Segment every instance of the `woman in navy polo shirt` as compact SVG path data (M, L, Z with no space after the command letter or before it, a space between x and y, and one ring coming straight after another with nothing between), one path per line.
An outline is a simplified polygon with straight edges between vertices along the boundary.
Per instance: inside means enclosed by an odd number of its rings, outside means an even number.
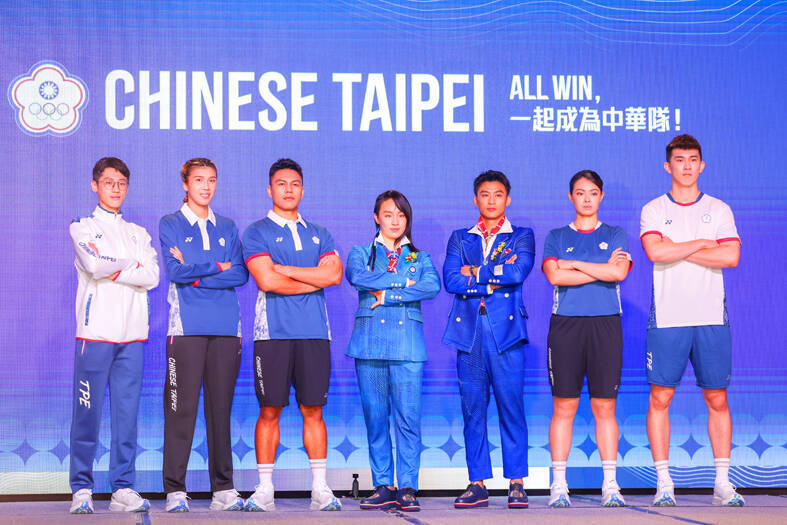
M355 358L356 370L367 432L371 470L376 492L360 502L361 509L387 509L395 506L404 511L417 511L421 508L416 497L421 447L421 389L424 363L427 358L420 301L434 297L441 290L439 277L428 254L417 249L411 240L412 212L408 200L399 191L389 190L378 196L374 208L374 219L378 232L372 243L354 247L349 254L346 271L347 280L359 291L359 301L353 332L345 355ZM396 445L396 472L400 489L394 487L394 462L389 426L390 409L393 408Z
M615 478L618 440L618 428L615 416L615 402L620 381L622 362L622 346L621 307L619 282L625 279L631 266L626 233L622 228L607 225L598 220L598 209L603 197L603 182L598 174L590 170L582 170L571 178L569 198L577 211L574 221L566 226L550 231L546 238L542 270L555 289L548 338L548 369L553 398L553 413L549 434L553 475L549 503L550 507L568 507L570 503L565 475L566 463L571 446L573 421L586 374L596 428L596 439L603 466L602 506L626 506Z
M165 418L163 464L163 484L167 496L166 511L171 512L188 512L185 480L201 387L204 382L204 405L210 482L213 495L210 510L243 510L244 502L234 487L230 427L230 414L241 354L241 331L239 305L235 289L248 281L248 273L243 263L242 248L236 225L232 220L214 213L209 204L215 192L217 172L215 164L207 158L195 158L185 162L180 171L186 196L180 210L162 218L158 227L167 276L170 281L168 297L170 308L166 348L167 366L165 377Z

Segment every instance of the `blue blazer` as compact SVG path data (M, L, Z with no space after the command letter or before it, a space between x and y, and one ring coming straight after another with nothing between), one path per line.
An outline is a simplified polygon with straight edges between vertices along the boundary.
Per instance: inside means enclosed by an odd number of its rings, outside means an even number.
M422 251L412 253L416 260L407 261L406 257L411 254L409 244L403 246L397 265L396 272L387 272L388 260L385 247L374 242L377 251L374 272L367 266L372 249L371 245L355 246L349 254L346 266L346 279L358 290L359 298L352 335L345 354L350 357L364 359L378 359L422 362L427 360L427 355L423 329L423 317L420 305L421 300L430 299L436 296L441 287L439 276L428 254ZM373 309L369 308L376 300L370 291L385 290L384 304ZM407 278L416 281L414 285L406 287Z
M535 255L534 235L531 228L513 227L513 233L499 233L496 237L492 251L484 262L482 237L465 229L455 230L449 239L443 271L443 278L447 292L455 294L452 308L443 339L444 343L465 352L471 351L482 296L485 303L498 352L503 352L521 341L527 342L526 310L522 302L521 286L533 266ZM459 271L463 265L480 266L479 278L463 276ZM490 294L487 285L493 284L502 286ZM517 258L513 264L503 264L515 254ZM501 252L494 254L502 242Z

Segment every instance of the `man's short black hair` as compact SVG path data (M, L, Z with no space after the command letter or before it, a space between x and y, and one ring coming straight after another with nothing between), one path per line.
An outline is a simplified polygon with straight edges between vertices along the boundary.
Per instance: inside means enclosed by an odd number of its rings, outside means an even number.
M506 191L506 195L510 195L511 186L509 181L505 174L499 171L491 170L487 170L476 177L473 184L474 190L474 194L477 195L480 186L486 182L499 182L503 184Z
M93 180L97 182L100 179L103 172L106 168L114 168L126 177L127 180L130 179L130 171L126 164L120 159L113 157L103 157L97 161L93 168L92 175Z
M281 158L272 164L269 171L269 184L273 177L276 172L285 169L290 169L296 171L300 175L302 180L303 180L302 168L297 162L291 159L287 158Z
M699 154L700 160L702 160L702 149L697 139L690 135L686 134L675 136L666 147L666 158L667 162L671 161L672 153L674 149L691 150L697 150Z

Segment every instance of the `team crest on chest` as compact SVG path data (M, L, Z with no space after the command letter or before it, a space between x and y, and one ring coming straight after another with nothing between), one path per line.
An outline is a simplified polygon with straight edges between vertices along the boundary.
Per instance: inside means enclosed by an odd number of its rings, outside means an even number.
M313 235L312 240L315 243L313 244L319 245L320 241L319 237Z
M711 215L709 213L705 213L702 217L701 219L703 223L710 223L712 219Z
M283 241L283 237L280 236L275 239L275 242L279 243Z
M574 248L573 245L572 247L568 247L566 250L566 253L570 253L573 252Z
M416 273L416 267L414 266L410 266L408 271L411 273Z
M219 238L218 242L220 246L224 247L226 243L225 244L225 240L222 236L221 238Z
M186 237L185 240L186 243L188 243L192 242L193 238L194 237Z
M608 248L608 243L606 242L602 242L598 245L601 250L607 250Z

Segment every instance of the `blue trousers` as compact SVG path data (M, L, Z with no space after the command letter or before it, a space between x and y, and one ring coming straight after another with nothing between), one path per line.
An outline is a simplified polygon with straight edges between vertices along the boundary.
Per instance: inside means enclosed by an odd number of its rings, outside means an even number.
M137 445L137 415L142 381L144 350L142 342L122 344L77 340L74 365L74 383L73 410L70 441L70 483L73 493L84 488L93 489L93 465L97 448L102 409L107 383L110 393L111 442L110 449L109 480L112 491L124 488L132 488L135 480L135 464Z
M457 351L457 368L464 423L464 434L468 472L471 482L493 478L490 455L487 426L487 412L490 399L490 384L494 391L500 426L504 478L513 479L526 477L528 473L528 445L523 396L524 390L524 344L520 343L502 353L498 351L487 315L479 315L473 345L470 352Z
M356 359L355 363L369 446L369 458L374 486L385 485L394 486L394 465L390 435L389 418L393 404L394 430L396 442L396 472L399 487L408 487L418 490L418 477L420 465L421 441L421 390L423 374L423 362Z

